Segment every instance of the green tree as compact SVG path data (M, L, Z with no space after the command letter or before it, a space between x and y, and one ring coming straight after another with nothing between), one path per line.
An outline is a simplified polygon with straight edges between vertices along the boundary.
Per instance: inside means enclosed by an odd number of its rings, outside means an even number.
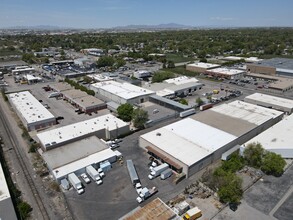
M120 105L117 109L118 117L124 121L126 122L130 122L132 120L133 110L134 110L132 105L127 103Z
M179 100L179 104L180 103L184 105L188 105L188 101L186 99L182 98Z
M118 68L125 65L126 63L126 61L122 59L117 59L115 65L117 68Z
M238 152L234 152L231 156L229 160L223 161L221 166L223 169L223 170L232 172L234 173L239 170L243 168L245 163L244 158L240 156Z
M144 128L144 124L149 120L148 116L148 112L142 109L138 108L133 111L132 119L133 117L133 123L135 127L140 129Z
M259 143L252 143L247 146L246 147L244 151L244 158L248 165L249 165L256 168L260 168L262 164L262 159L264 154L264 150L261 144Z
M106 67L106 66L110 67L114 65L115 61L116 60L112 57L107 56L103 56L102 58L101 56L97 62L97 66L100 67Z
M283 174L286 163L284 159L280 155L273 152L266 152L263 158L263 162L261 166L261 170L265 173L269 175L280 176Z
M17 206L18 209L21 217L21 219L27 219L30 215L31 210L32 212L32 208L28 203L24 202L20 202Z
M168 61L167 67L170 68L175 68L175 66L174 61Z
M153 75L152 80L153 83L157 82L161 82L167 79L174 78L175 76L175 74L171 72L165 71L159 71L157 72Z
M242 197L243 193L241 186L242 186L242 179L235 174L231 173L229 173L224 177L226 183L219 188L218 193L219 197L221 202L226 203L239 203Z
M199 97L196 99L196 103L199 105L197 106L200 106L204 103L202 99Z

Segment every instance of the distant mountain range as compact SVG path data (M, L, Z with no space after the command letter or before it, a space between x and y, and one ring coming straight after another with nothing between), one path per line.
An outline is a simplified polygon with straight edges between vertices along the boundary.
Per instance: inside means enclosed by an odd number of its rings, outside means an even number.
M169 24L150 25L132 25L120 26L108 28L88 28L89 29L101 29L105 30L110 29L128 30L132 30L141 29L139 30L146 29L144 30L151 29L192 29L196 27L184 25L173 23L167 23ZM39 25L35 26L16 26L4 28L2 29L14 29L37 30L52 30L77 29L81 29L86 30L87 28L77 28L63 27L47 25Z

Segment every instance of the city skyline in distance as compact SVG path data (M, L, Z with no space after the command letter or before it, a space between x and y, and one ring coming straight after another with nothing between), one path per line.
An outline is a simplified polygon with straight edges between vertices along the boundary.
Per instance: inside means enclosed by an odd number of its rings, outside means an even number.
M287 0L266 0L252 1L254 0L240 1L224 0L220 1L212 0L208 1L186 0L182 1L174 0L148 1L136 0L88 0L85 2L64 0L60 2L56 0L45 2L34 0L2 0L0 4L0 28L17 27L44 26L49 26L75 28L112 28L130 26L157 26L161 24L174 24L189 27L293 27L293 14L290 12L293 7L293 1Z

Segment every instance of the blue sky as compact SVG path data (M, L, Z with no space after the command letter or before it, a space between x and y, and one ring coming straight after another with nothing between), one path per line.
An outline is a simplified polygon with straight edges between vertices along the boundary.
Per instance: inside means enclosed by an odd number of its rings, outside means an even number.
M229 27L242 26L247 26L251 27L260 26L293 26L293 0L77 0L0 0L0 28L6 27L17 26L51 25L63 27L88 28L100 28L120 26L135 24L141 24L152 25L166 23L175 23L196 26L225 26Z

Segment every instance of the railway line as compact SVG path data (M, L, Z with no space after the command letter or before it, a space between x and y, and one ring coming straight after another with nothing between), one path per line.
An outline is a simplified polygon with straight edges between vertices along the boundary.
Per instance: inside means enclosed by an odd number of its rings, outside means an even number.
M19 149L17 142L17 140L14 133L11 129L9 122L8 122L4 112L1 105L0 106L0 120L2 124L5 134L6 132L5 136L9 138L8 139L7 141L11 144L11 148L15 151L16 157L19 163L22 170L21 171L23 174L27 182L31 192L36 204L39 209L39 211L44 220L49 220L50 218L48 213L42 200L35 183L29 171L29 166L25 163L24 158L26 158L21 149Z

